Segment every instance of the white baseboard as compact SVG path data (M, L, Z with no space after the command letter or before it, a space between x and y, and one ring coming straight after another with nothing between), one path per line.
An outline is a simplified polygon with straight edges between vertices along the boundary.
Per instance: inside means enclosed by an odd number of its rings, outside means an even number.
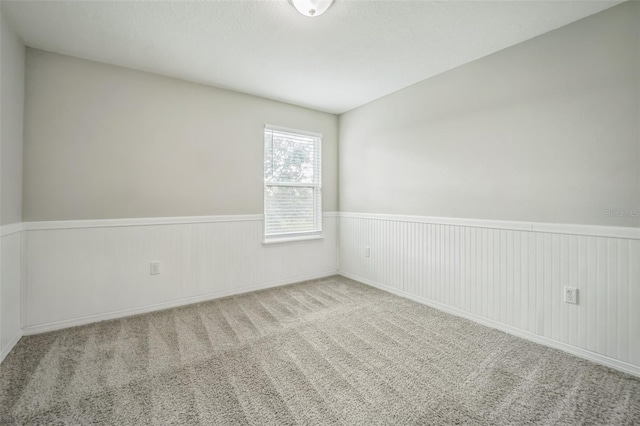
M461 317L475 322L539 344L541 344L579 357L635 376L640 377L640 367L577 347L526 331L515 328L490 319L479 316L418 296L379 283L347 272L339 271L339 275L346 277L382 290L414 301L453 315Z
M157 311L208 301L225 297L247 293L254 291L271 288L312 280L324 278L338 274L336 270L324 273L305 276L300 276L295 278L272 282L230 290L205 294L198 296L181 299L134 308L71 319L26 327L22 329L22 334L26 336L78 326L136 315Z
M23 335L22 332L18 332L18 333L10 342L0 353L0 363L2 363L6 357L16 345Z

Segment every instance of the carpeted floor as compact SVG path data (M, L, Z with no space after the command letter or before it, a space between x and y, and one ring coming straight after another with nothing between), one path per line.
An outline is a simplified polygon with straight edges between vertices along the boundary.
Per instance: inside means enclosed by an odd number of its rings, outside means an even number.
M23 338L0 367L0 424L109 424L128 425L151 424L348 424L640 424L640 380L545 347L541 346L340 277L334 277L153 313Z

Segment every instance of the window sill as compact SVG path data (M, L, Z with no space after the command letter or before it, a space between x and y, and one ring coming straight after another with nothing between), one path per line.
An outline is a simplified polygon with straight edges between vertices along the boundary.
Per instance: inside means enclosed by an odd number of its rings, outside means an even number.
M283 243L292 242L303 241L314 240L325 239L324 235L319 234L317 235L308 235L292 237L291 236L283 237L271 237L263 239L263 245L267 245Z

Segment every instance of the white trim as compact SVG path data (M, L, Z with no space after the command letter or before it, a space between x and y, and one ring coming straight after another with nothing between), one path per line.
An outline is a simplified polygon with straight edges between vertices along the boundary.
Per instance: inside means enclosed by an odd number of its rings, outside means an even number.
M499 322L469 313L449 306L384 285L375 281L364 278L354 274L338 271L339 275L352 279L398 296L406 298L456 316L464 318L489 327L494 328L515 336L546 346L563 351L581 358L627 373L635 376L640 377L640 367L596 353L529 332L525 331L503 324Z
M526 222L490 220L446 217L437 217L421 216L363 213L347 212L339 212L339 217L370 219L405 222L424 223L463 226L488 228L497 229L505 229L527 231L532 231L531 224Z
M15 233L23 231L24 227L23 228L23 223L14 223L12 224L2 225L0 228L0 237L3 237L11 235Z
M319 183L312 183L290 182L265 182L264 186L267 187L271 186L280 187L295 187L306 188L321 189L321 184Z
M265 124L264 128L268 130L286 133L290 133L295 135L298 134L306 136L318 138L322 138L324 134L320 133L295 129Z
M275 237L266 237L263 241L263 245L268 245L281 243L302 241L323 239L325 238L323 234L311 234L307 235L297 236Z
M323 273L306 276L301 276L289 279L276 281L242 288L217 292L165 302L134 308L100 314L36 325L24 327L21 332L26 336L88 324L102 321L115 319L162 310L203 302L211 300L250 292L258 290L270 288L329 277L337 274L337 271L334 270Z
M207 216L164 217L156 218L132 218L110 219L72 220L50 221L24 222L25 229L29 231L44 230L66 229L87 228L118 227L143 226L166 225L207 223L222 222L259 221L263 220L263 214L257 214L253 215L229 215Z
M338 212L339 217L383 220L392 221L438 224L460 226L483 228L515 230L537 232L603 237L633 239L640 239L640 227L620 227L597 225L564 224L529 222L460 218L450 218L422 216L398 215L365 213L347 212Z
M587 236L593 236L628 239L640 239L640 228L593 225L569 224L539 223L532 223L532 230L536 232L565 234Z
M0 363L2 363L6 357L16 345L23 335L22 331L19 331L9 343L6 348L3 349L0 353Z
M25 222L21 224L21 230L31 231L50 230L115 227L147 226L166 225L227 222L258 221L263 221L263 214L253 214L251 215L227 215L205 216L162 217L156 218L132 218L110 219L70 220ZM323 212L323 217L338 217L338 212Z

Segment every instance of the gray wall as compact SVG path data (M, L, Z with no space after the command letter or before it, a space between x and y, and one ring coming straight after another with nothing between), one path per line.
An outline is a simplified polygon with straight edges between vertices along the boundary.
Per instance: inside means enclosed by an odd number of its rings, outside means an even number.
M14 33L0 7L0 207L0 225L7 225L21 222L22 208L22 159L24 92L25 48L22 42ZM22 269L21 256L21 232L3 234L0 240L0 363L2 358L21 335L21 273Z
M0 63L0 105L0 199L0 224L4 225L22 222L22 196L23 130L24 92L25 54L25 47L7 23L6 18L2 16L1 28Z
M629 2L401 90L340 116L340 211L545 222L632 226L640 226L639 216L607 217L606 210L638 210L640 206L640 139L639 134L640 100L640 3Z
M25 130L24 221L244 214L259 214L263 212L263 125L268 124L323 133L323 211L337 211L337 116L264 99L151 74L27 48Z

